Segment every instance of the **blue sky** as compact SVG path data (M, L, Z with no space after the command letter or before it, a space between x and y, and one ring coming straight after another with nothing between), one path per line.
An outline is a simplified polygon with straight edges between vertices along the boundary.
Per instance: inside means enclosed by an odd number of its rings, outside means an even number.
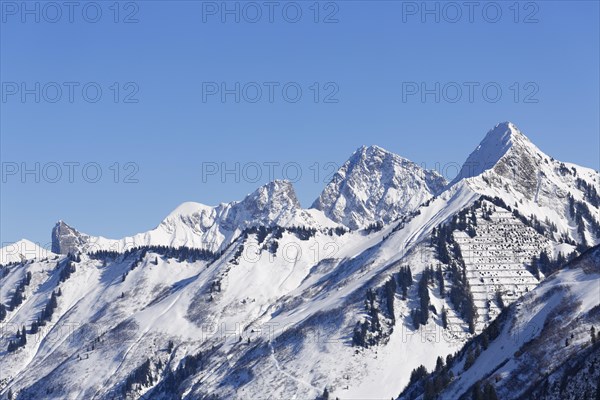
M211 204L239 199L272 177L293 179L301 202L307 208L318 195L336 165L341 165L359 145L376 144L430 168L440 167L449 179L489 129L500 121L511 120L545 152L558 159L599 169L599 7L596 1L490 2L480 2L472 11L457 3L428 2L426 11L420 2L382 1L280 2L271 10L262 2L227 2L228 14L221 2L175 1L108 2L81 2L72 10L59 0L60 11L44 2L1 2L0 72L2 85L0 150L2 173L0 242L4 244L24 237L46 245L55 220L62 219L86 233L116 238L151 229L182 201L196 201ZM239 162L239 171L221 177L221 168L234 169ZM22 177L23 168L35 171ZM229 93L222 99L222 84Z

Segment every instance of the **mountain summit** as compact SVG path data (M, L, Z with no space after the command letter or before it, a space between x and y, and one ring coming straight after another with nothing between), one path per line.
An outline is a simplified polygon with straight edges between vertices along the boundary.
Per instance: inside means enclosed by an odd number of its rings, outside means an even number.
M586 390L598 388L600 345L583 346L595 339L590 326L598 326L598 248L563 268L566 262L600 241L600 178L597 171L556 160L540 151L510 122L493 127L469 157L456 184L449 186L438 174L376 146L359 148L333 177L311 210L301 208L291 182L273 180L239 200L212 206L187 201L176 208L152 230L117 240L87 235L59 220L53 231L53 249L62 254L42 257L25 254L35 246L23 241L7 249L16 262L0 266L0 322L12 328L0 330L1 399L11 392L18 398L151 398L156 400L215 398L239 399L286 398L395 398L408 383L411 398L434 397L432 389L445 399L456 399L479 382L495 386L500 398L541 398L520 391L539 383L557 393L548 399L582 399ZM577 373L573 366L589 360L597 367L592 374L590 364ZM428 371L435 371L439 379L418 379ZM383 229L360 229L381 222Z
M526 136L522 134L516 126L510 122L504 122L498 124L492 129L487 134L475 150L469 156L463 165L459 174L453 181L452 185L462 179L477 176L490 169L494 168L502 159L510 153L514 153L521 152L521 156L532 156L540 151L530 141Z
M338 170L312 207L323 211L328 217L353 229L363 228L375 222L389 223L402 215L413 211L424 202L442 191L446 183L443 177L434 171L425 170L413 162L376 146L362 146L354 152L347 162Z
M183 203L170 213L155 229L120 239L110 239L92 236L80 232L60 220L52 231L52 251L59 254L75 253L82 251L105 250L123 251L129 248L142 246L159 245L178 247L182 246L213 251L217 251L231 242L245 229L258 226L269 227L273 226L288 227L330 228L338 226L317 210L303 210L290 181L276 180L260 187L240 201L220 204L214 207L194 202Z

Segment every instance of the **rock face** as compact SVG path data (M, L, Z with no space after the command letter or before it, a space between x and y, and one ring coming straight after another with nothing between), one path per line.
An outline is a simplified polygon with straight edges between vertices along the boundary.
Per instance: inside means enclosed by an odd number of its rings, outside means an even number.
M238 201L211 206L190 202L181 204L152 230L118 240L86 235L60 221L52 231L54 251L78 255L25 259L32 243L17 243L9 252L17 261L0 269L0 321L11 329L0 329L0 399L12 391L20 398L149 398L157 400L219 398L234 399L321 398L326 388L330 398L395 398L413 380L407 399L421 398L421 391L442 390L440 399L471 398L470 389L477 382L493 384L500 398L545 398L536 391L550 385L553 399L582 399L587 390L596 390L599 373L600 343L589 347L591 325L600 326L598 290L600 258L597 247L564 267L565 262L588 246L600 243L598 172L558 161L544 154L509 122L492 128L467 161L458 180L448 187L440 176L378 147L360 148L338 172L311 209L302 209L289 181L270 182ZM449 375L414 383L412 371L419 366ZM353 230L380 221L386 224L381 229ZM34 322L38 315L46 319L33 336ZM31 327L24 342L14 332ZM571 369L572 361L587 364L580 370ZM436 368L438 356L447 367ZM487 330L488 338L472 336ZM113 250L123 254L105 253L94 250ZM566 390L559 390L566 375ZM466 352L457 353L468 342Z
M375 222L388 223L407 213L416 210L421 204L442 191L447 183L437 172L423 169L414 163L377 146L363 147L357 150L337 172L312 207L322 211L332 220L343 224L352 229L363 228Z
M89 240L89 236L79 232L61 220L57 222L52 231L52 246L51 250L53 253L60 254L74 253L80 250Z
M300 209L301 211L301 206L298 200L292 185L289 181L277 180L265 185L259 188L254 192L250 194L240 202L225 205L222 210L222 224L230 229L241 226L260 225L267 226L280 223L280 222L289 218Z
M506 122L497 125L489 132L465 162L459 174L452 182L451 186L464 180L470 188L478 193L501 198L524 216L536 218L547 226L552 225L556 238L563 235L577 242L595 243L600 237L598 215L600 215L600 174L592 169L558 161L544 153L536 146L512 123ZM577 229L575 219L588 220ZM569 210L569 204L580 211Z
M516 190L522 193L531 200L534 196L542 163L549 162L550 158L543 153L524 135L519 131L515 125L509 122L505 122L497 125L491 130L487 134L480 144L464 163L460 172L453 182L454 183L462 179L478 176L488 171L494 172L486 175L495 184L502 184L502 180L509 181L514 185Z

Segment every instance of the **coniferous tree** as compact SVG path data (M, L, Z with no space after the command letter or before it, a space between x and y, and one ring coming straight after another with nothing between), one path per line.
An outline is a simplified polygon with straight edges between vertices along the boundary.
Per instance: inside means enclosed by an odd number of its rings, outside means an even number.
M413 323L413 327L417 330L418 328L419 330L421 318L421 311L418 309L416 309L411 311L411 318Z
M419 282L419 288L418 286L420 301L420 324L424 325L428 322L430 300L428 286L428 279L429 274L426 269L423 273Z
M447 312L444 306L442 306L441 315L442 327L445 329L447 329L448 325L447 314Z
M499 400L495 388L491 383L487 382L484 387L483 392L483 399L488 400Z
M440 372L444 367L444 362L442 357L440 356L439 355L436 361L436 372Z
M436 396L435 389L433 382L429 379L427 379L424 384L424 389L423 400L434 400L435 396Z
M393 323L395 323L394 303L396 290L397 287L395 278L391 277L388 281L387 280L385 286L386 302L387 308Z
M22 331L20 337L19 343L19 347L25 346L27 342L26 335L26 330L24 325L22 328Z
M464 369L465 371L469 369L474 363L476 359L476 355L474 353L472 349L469 349L467 353L467 354L464 365Z
M427 370L425 366L421 365L420 366L414 369L411 373L410 379L409 380L409 384L411 384L415 383L426 376L427 374Z
M439 293L441 297L444 297L445 293L445 286L443 274L442 270L441 265L438 265L437 272L436 270L436 275L438 280L439 288Z
M481 391L481 387L480 382L476 382L473 386L472 393L472 400L484 400L483 397L483 395Z
M30 331L32 335L37 333L39 328L39 324L37 320L36 320L32 322Z

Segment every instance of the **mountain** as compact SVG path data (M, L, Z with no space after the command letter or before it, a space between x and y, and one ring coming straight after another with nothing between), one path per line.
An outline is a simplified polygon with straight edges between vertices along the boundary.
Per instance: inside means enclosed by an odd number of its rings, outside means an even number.
M597 274L581 274L597 261L584 255L564 268L566 262L599 242L596 228L598 172L555 161L541 152L511 124L500 124L489 132L467 162L484 161L486 166L448 184L433 175L429 182L414 164L379 148L361 148L350 159L320 197L344 211L332 220L332 208L302 210L290 183L279 180L263 186L240 201L211 206L184 202L151 231L119 240L87 236L61 222L54 230L55 247L61 254L52 258L39 258L0 269L0 360L0 397L12 391L16 398L79 398L226 399L319 398L326 392L335 399L393 398L425 374L422 369L411 380L411 371L422 365L431 372L439 359L455 353L504 320L516 308L535 316L539 308L552 308L569 324L569 310L586 319L590 289L599 282ZM514 165L534 171L536 185L517 173L506 173ZM402 201L377 208L388 191ZM582 296L582 309L569 299L572 294ZM549 184L559 187L563 196L551 196ZM400 184L403 173L415 186ZM579 359L559 352L578 366ZM550 299L554 292L565 294L556 301ZM472 384L466 375L461 388ZM507 375L516 364L507 362ZM413 191L410 200L400 194Z
M573 242L591 244L596 243L600 238L600 176L598 171L568 163L558 161L542 152L512 123L506 122L497 125L489 131L483 140L462 166L460 173L450 185L465 181L473 191L493 197L498 197L528 219L534 217L543 225L554 230L553 235L557 240L562 237L568 238Z
M520 399L593 399L600 395L600 338L596 335L600 327L600 246L596 246L575 259L509 307L480 335L468 341L462 349L428 375L419 373L398 399L470 399L476 396L473 392L486 393L483 398Z
M325 229L334 228L339 225L329 220L319 211L302 209L290 182L277 180L262 186L239 202L223 203L214 207L192 202L183 203L173 211L153 230L117 240L91 236L80 232L61 221L57 223L52 232L52 247L54 252L64 254L70 252L104 250L124 251L134 247L157 245L203 249L215 252L224 248L243 231L251 227L262 226L268 227L275 226L288 227L299 226L315 229Z
M54 253L26 239L22 239L0 249L0 264L19 263L25 260L38 259L50 257L55 257Z
M444 178L435 171L426 170L414 163L377 146L363 147L356 151L334 175L334 177L311 207L323 211L327 217L352 229L364 228L374 223L380 222L387 224L415 210L423 203L441 192L446 184Z

